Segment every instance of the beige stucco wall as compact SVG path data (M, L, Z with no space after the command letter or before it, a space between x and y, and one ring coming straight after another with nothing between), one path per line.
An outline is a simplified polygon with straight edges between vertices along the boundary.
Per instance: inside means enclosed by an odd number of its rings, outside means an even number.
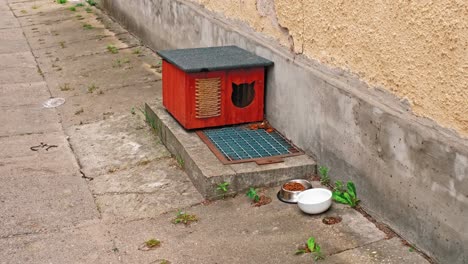
M453 128L463 135L468 135L468 0L439 0L435 1L423 0L350 1L338 0L191 0L227 17L244 22L255 30L268 36L294 51L333 67L342 68L355 74L373 86L380 86L409 101L415 114L431 118L446 127Z

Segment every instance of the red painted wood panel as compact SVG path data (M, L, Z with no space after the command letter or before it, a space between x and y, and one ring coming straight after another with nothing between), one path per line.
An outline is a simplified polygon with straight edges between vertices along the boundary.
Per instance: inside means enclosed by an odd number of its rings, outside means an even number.
M260 121L264 119L264 68L240 69L223 71L192 73L186 73L166 61L163 61L163 105L184 128L189 129L193 129L229 125ZM216 77L221 78L221 115L216 117L204 118L196 118L195 105L195 81L199 78L214 78ZM233 84L244 87L248 84L254 83L253 88L255 95L251 103L244 107L239 107L233 104L232 99L232 95L234 91Z

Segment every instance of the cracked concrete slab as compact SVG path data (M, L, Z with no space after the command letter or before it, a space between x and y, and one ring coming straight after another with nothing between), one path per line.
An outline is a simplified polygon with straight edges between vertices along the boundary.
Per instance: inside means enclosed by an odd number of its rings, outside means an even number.
M92 94L76 95L74 90L59 93L58 96L66 98L67 104L58 109L63 119L63 124L65 128L73 125L85 124L106 119L112 116L118 116L131 113L132 109L137 116L143 115L137 108L141 108L146 100L154 95L156 88L160 86L160 82L150 82L136 85L127 86L105 91L97 91Z
M3 137L0 138L0 176L14 176L12 175L23 176L31 175L40 176L53 176L68 175L81 176L79 172L79 168L74 155L69 147L67 140L61 131L51 133L37 134ZM49 146L54 145L57 147L40 147L41 143L47 144ZM36 152L30 148L35 147Z
M84 8L80 9L79 7L78 11L74 12L73 13L66 9L59 9L46 13L46 15L34 15L18 17L18 21L20 22L23 27L30 26L38 26L47 25L45 26L61 23L66 20L75 20L82 21L91 18L96 17L91 13L83 12ZM39 5L39 9L41 8Z
M0 137L0 159L22 157L32 156L39 159L42 157L54 161L61 158L61 164L68 163L64 160L71 160L70 164L74 164L74 156L69 146L67 139L60 130L59 132L13 136L5 137ZM41 143L47 144L47 146L41 147Z
M54 47L39 49L34 50L34 54L37 58L41 58L41 65L44 67L50 66L50 64L44 62L49 61L53 64L59 65L61 63L55 60L58 58L61 60L72 59L76 57L88 56L99 53L103 53L108 52L107 47L108 45L112 45L119 49L123 49L128 47L128 45L120 41L114 36L104 36L106 37L75 42L66 44L65 48L60 48ZM59 71L58 67L54 67L54 71Z
M30 51L23 51L25 52L8 53L0 54L0 71L11 68L30 68L37 69L36 63L34 58Z
M95 39L114 35L114 34L95 22L97 21L90 19L81 21L65 20L57 24L45 25L36 25L25 27L23 27L24 33L28 40L32 49L50 48L51 47L61 48L65 45L76 42L89 39ZM93 29L87 29L82 26L86 23L87 24L93 25ZM80 35L75 33L80 32Z
M20 26L20 24L11 11L5 9L1 9L0 7L0 29L15 28L21 27Z
M106 53L80 57L66 60L60 60L55 62L39 59L47 81L53 95L61 94L63 85L67 84L74 89L75 93L82 94L86 94L92 91L96 92L119 88L119 87L134 86L145 83L158 80L160 79L159 75L155 74L144 64L133 58L132 53L126 50L122 50L117 54ZM54 70L54 65L63 69L59 71Z
M122 255L122 261L132 263L149 263L158 259L166 259L174 263L312 263L313 257L309 256L294 256L295 252L310 236L314 236L325 254L332 254L384 239L385 235L355 210L334 204L332 209L323 215L315 216L305 215L299 211L296 205L285 204L278 201L274 196L279 188L273 188L266 191L273 199L273 203L260 207L253 207L245 195L239 195L232 199L220 200L208 205L200 205L185 209L185 213L194 214L199 217L199 222L186 227L182 225L175 225L171 223L176 214L175 211L163 215L153 220L144 220L114 225L111 232ZM151 238L156 238L162 241L162 246L152 251L138 251L138 244ZM339 215L344 219L341 223L331 226L322 223L322 218L328 215Z
M60 131L61 127L59 118L55 109L47 109L40 106L23 106L13 108L1 107L0 109L3 113L0 116L0 133L0 137L5 136L25 134ZM1 70L0 72L0 79L1 77ZM29 79L32 79L30 75Z
M129 220L133 219L150 218L156 217L163 213L180 208L184 208L202 202L203 198L198 192L174 159L170 158L166 158L147 163L144 161L134 167L99 176L89 183L90 189L96 197L96 202L100 209L103 219L112 219L117 218Z
M8 29L0 29L0 54L10 53L15 52L19 52L28 51L31 49L30 48L21 28L12 28Z
M21 175L16 174L10 175L0 175L0 182L0 220L2 224L0 227L0 237L10 236L15 234L45 232L53 231L64 227L68 227L87 220L97 219L99 215L90 192L87 188L85 180L78 176L68 175L37 175L32 173Z
M43 79L38 68L28 67L9 67L0 70L0 84L20 83L33 82L39 82L43 80Z
M327 264L348 264L352 258L353 263L368 264L380 263L393 264L409 263L414 264L428 264L427 260L417 252L412 250L410 247L403 245L399 238L394 238L387 240L383 240L354 249L330 256L320 263Z
M120 263L118 254L115 250L111 239L102 225L93 225L75 229L68 229L58 233L53 233L22 236L18 236L0 239L0 263L5 264L44 263L104 263L108 264L115 263Z
M153 135L143 121L133 115L129 114L130 115L112 116L108 119L93 123L70 127L66 131L70 138L71 145L79 160L83 170L87 176L93 177L110 172L108 171L123 169L132 167L143 161L150 161L171 156L167 150Z
M6 84L0 84L0 105L4 107L8 107L30 105L40 105L50 97L50 94L48 90L46 82L36 82L34 83L28 83Z
M10 6L16 17L30 16L35 15L45 15L53 11L58 10L66 10L67 5L63 5L56 3L58 2L53 2L49 0L39 0L35 1L22 1L10 2L9 6Z

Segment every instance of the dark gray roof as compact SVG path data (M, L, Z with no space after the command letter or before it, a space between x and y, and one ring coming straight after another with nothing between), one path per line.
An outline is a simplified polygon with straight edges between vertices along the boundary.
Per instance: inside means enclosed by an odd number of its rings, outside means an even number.
M199 48L189 49L167 50L157 52L162 58L186 72L192 73L196 72L235 69L243 68L262 67L273 65L273 62L242 49L236 46L224 46L220 47Z

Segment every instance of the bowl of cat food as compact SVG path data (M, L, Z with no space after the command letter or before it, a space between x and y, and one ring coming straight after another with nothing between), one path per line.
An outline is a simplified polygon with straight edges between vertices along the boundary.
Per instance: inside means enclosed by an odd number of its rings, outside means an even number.
M295 179L287 182L282 185L280 190L278 193L278 199L284 202L289 203L297 203L299 194L304 191L312 188L312 184L309 181L301 179Z

